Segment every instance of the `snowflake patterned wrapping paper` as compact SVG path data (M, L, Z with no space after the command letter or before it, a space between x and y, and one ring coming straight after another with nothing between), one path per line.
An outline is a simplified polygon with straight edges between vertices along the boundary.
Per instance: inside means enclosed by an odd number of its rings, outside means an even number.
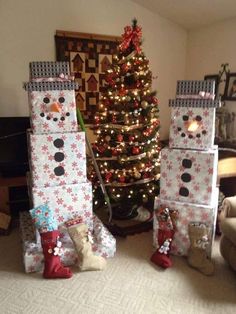
M211 149L207 151L203 151L180 149L175 149L163 148L161 152L161 168L160 191L160 197L163 199L206 205L210 205L213 197L212 192L216 185L217 175L218 149Z
M35 229L32 223L32 220L29 212L20 212L20 230L23 248L23 260L26 273L42 271L44 263L44 261L41 244L35 242ZM116 240L104 226L98 217L97 218L94 214L93 219L94 223L93 240L93 250L95 254L108 258L113 257L116 251ZM64 265L69 266L74 265L77 260L77 255L72 241L64 225L59 226L60 238L61 243L62 241L62 254L61 259Z
M30 152L30 162L32 178L32 183L34 187L45 187L86 182L87 179L86 174L86 163L85 140L85 136L84 132L76 132L36 135L28 132L28 141Z
M102 256L106 258L109 258L114 256L116 251L116 240L103 224L99 218L95 215L93 215L93 230L90 230L93 239L92 248L95 254L98 255ZM73 246L73 243L64 224L60 226L59 225L60 238L64 246Z
M90 230L93 230L92 209L92 186L90 182L77 184L57 186L53 187L41 188L32 188L33 206L36 207L42 204L48 204L49 208L54 210L56 221L57 219L58 226L62 224L67 220L81 216L84 220Z
M188 226L190 222L202 222L208 225L209 231L209 245L207 249L208 256L210 257L214 238L216 222L217 211L218 205L218 194L219 192L217 188L215 188L214 193L215 204L208 206L186 203L171 201L158 198L155 199L155 212L156 214L160 205L161 205L173 210L178 210L177 229L175 233L171 248L171 254L178 255L187 256L190 243L188 232ZM158 221L155 213L153 224L153 244L155 248L158 248Z
M31 121L31 126L34 134L56 133L69 132L73 132L78 130L77 118L76 114L75 91L73 90L51 90L49 91L33 91L29 92L30 117Z
M215 108L204 108L198 107L194 108L176 107L171 107L171 118L170 131L169 148L180 148L199 149L204 150L209 149L213 147L215 131Z

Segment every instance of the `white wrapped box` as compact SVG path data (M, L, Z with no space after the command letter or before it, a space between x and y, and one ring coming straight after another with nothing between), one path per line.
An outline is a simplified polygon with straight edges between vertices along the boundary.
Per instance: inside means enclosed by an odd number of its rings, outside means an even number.
M86 161L85 140L85 136L84 132L68 132L70 133L38 134L36 135L28 132L28 140L30 152L30 160L32 180L32 185L35 187L45 187L69 184L76 184L84 182L87 180L86 173Z
M171 119L169 139L169 148L186 148L204 150L209 149L213 147L215 132L215 108L199 107L194 108L192 107L171 107Z
M59 90L37 90L29 91L29 100L30 110L31 124L34 134L53 133L71 132L79 130L78 129L77 119L76 112L75 91L72 89Z
M48 204L50 209L54 210L56 221L57 219L58 226L62 225L66 221L76 217L81 216L91 231L93 230L92 207L92 186L90 182L77 184L57 186L53 187L39 188L32 188L33 206L35 207L39 206L43 204Z
M43 268L44 263L44 259L42 251L41 242L37 243L35 241L35 229L32 223L31 217L29 212L22 212L20 215L20 229L23 247L23 260L26 273L41 271ZM116 240L104 226L97 216L93 216L94 225L94 229L95 230L91 231L93 242L92 249L93 247L94 254L108 258L113 257L116 251ZM74 265L77 260L77 255L75 251L73 243L66 229L63 225L59 227L60 236L60 240L62 243L62 253L61 260L64 265L69 266Z
M218 189L215 189L214 195L215 201L211 206L206 206L187 203L177 202L156 198L155 203L155 212L156 214L160 205L167 207L170 209L179 211L178 212L177 227L171 247L171 254L176 255L180 255L187 256L190 243L188 232L188 226L190 222L201 222L206 224L210 230L209 235L209 245L207 249L208 256L210 257L214 238L218 205ZM153 230L153 243L155 248L158 248L158 221L155 213L154 217Z
M160 197L163 199L206 205L210 205L212 201L212 192L216 185L217 175L218 149L211 149L207 151L190 150L180 149L174 149L164 148L161 152L161 168L160 191Z

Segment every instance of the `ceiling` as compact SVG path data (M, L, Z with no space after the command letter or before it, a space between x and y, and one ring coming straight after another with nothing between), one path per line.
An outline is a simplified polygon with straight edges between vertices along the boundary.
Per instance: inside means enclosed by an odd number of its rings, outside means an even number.
M157 13L161 16L170 20L176 23L189 30L198 28L203 26L207 26L217 22L236 17L236 0L131 0L136 3L137 3L153 12Z

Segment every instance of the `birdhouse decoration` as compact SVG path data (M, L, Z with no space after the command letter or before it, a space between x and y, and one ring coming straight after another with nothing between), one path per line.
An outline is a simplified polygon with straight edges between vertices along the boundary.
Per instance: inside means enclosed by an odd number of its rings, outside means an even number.
M153 262L165 268L171 266L171 261L168 254L185 255L189 254L191 239L189 232L191 224L193 230L203 226L207 232L204 239L207 239L204 251L207 258L211 256L211 251L215 229L216 218L218 202L218 190L216 186L217 176L218 148L214 145L215 123L215 109L220 106L220 101L214 96L215 82L211 81L177 81L176 99L168 101L171 108L171 119L169 147L163 148L161 152L161 164L160 195L156 199L154 221L154 246L157 250L151 258ZM169 251L164 257L161 252L161 248L166 240L170 242ZM196 232L196 239L200 233L198 229Z
M28 131L28 139L30 172L28 176L28 189L33 208L37 208L45 204L53 211L53 217L60 232L63 245L61 258L65 265L71 265L75 262L76 254L65 224L68 220L80 217L86 225L90 233L95 237L94 242L98 255L113 256L115 251L115 240L108 232L99 220L93 215L92 204L92 185L87 179L86 164L85 133L79 130L77 122L74 90L80 88L70 75L68 62L31 62L30 67L30 81L24 84L24 88L28 91L29 96L30 112L32 129ZM24 262L26 272L39 271L42 267L43 258L40 237L34 227L28 213L21 215L20 223L24 245Z
M168 101L171 108L171 118L170 131L169 148L178 148L197 149L202 150L210 148L213 146L215 131L215 110L219 105L219 100L215 99L214 90L215 90L214 81L178 81L177 84L176 99Z

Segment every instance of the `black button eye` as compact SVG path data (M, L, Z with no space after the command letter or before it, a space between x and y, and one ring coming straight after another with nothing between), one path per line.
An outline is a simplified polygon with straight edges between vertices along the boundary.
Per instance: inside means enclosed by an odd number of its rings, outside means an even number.
M202 119L203 118L199 115L196 116L196 121L201 121Z
M51 101L50 100L48 97L44 97L43 102L47 104Z
M185 116L182 116L183 121L188 121L189 117L187 115L183 115Z
M65 102L65 98L63 97L61 97L58 99L60 103L64 103Z

